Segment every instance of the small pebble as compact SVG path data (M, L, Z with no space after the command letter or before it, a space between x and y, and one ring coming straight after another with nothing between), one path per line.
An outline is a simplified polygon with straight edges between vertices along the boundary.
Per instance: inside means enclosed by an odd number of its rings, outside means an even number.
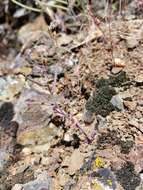
M132 111L135 110L137 104L135 103L137 102L131 101L124 101L124 106L130 110Z
M88 124L90 124L94 121L95 117L95 114L93 112L89 111L85 111L83 117L84 122Z
M13 188L10 190L22 190L23 188L24 187L20 184L15 184Z
M64 137L64 141L69 142L73 140L73 139L69 134L65 134Z
M117 67L124 68L125 67L125 63L122 59L118 58L115 58L114 61L114 66Z
M120 95L116 95L112 97L111 101L110 101L112 105L116 108L121 111L124 111L124 107L122 97L121 99Z
M139 125L139 124L135 118L134 118L130 120L129 123L130 126L138 127Z
M121 67L113 67L111 71L112 74L117 74L123 70L123 68Z
M43 157L41 161L41 163L43 166L47 166L50 162L49 158L47 157Z
M22 154L25 156L30 155L32 152L30 148L26 147L22 149Z
M132 49L138 46L139 42L136 38L135 36L131 36L131 37L126 38L126 42L127 48Z
M143 85L143 74L139 74L141 75L137 75L135 78L135 82L138 84Z

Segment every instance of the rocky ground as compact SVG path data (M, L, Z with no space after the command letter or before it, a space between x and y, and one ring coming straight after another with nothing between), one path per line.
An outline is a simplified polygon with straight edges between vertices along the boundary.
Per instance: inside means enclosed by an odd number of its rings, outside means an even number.
M109 24L101 24L100 29L96 28L94 24L90 21L83 29L73 34L59 33L49 30L48 26L43 16L42 14L31 22L22 25L15 33L6 25L0 28L4 37L0 44L1 48L0 63L0 190L89 190L143 190L143 184L142 180L143 164L143 59L143 21L141 18L118 20L114 21Z

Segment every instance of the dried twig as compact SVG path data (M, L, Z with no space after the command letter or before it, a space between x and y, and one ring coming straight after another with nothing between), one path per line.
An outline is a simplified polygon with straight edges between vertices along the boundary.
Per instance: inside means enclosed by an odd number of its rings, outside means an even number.
M23 8L27 9L31 11L38 12L42 12L42 10L40 9L31 7L21 3L19 1L15 0L11 0L12 2Z

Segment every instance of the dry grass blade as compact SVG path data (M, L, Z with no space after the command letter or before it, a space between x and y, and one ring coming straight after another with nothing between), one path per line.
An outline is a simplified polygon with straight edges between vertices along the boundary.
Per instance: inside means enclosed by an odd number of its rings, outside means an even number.
M51 1L48 2L50 3L45 3L45 6L51 8L58 8L64 10L66 10L67 12L68 8L64 6L68 5L67 1L61 0L54 0L56 1L53 0ZM31 7L21 3L19 1L15 0L11 0L11 1L19 6L31 11L37 12L41 12L44 10L42 8L38 8L40 9L32 7ZM57 4L55 3L59 3L59 5ZM36 3L39 4L40 6L40 3Z
M61 3L67 5L68 5L68 2L64 0L54 0L58 3Z
M68 8L66 6L68 5L67 1L61 0L52 0L48 2L47 3L40 0L35 0L36 4L38 5L44 10L47 8L58 8L64 10L68 10Z
M11 1L19 6L29 10L31 11L38 12L42 12L42 10L37 8L30 7L17 1L18 0L11 0Z

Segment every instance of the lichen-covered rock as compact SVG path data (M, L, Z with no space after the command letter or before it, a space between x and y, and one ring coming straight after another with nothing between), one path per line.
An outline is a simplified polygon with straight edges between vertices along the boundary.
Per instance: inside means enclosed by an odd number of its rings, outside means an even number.
M1 101L5 101L9 100L10 101L14 99L15 95L17 95L23 88L25 84L25 80L24 76L21 75L17 76L10 76L9 74L9 76L1 78L0 79L0 99Z
M51 178L47 176L43 176L41 177L41 176L37 178L37 179L24 184L15 184L13 188L11 189L14 190L53 190L52 178Z
M44 127L40 127L36 129L35 130L33 125L33 129L24 131L19 133L19 134L17 138L17 143L21 144L22 145L33 145L40 144L38 145L43 144L49 142L56 136L57 136L60 131L55 125L51 123L51 124ZM50 147L47 147L47 151L48 149ZM35 149L34 150L35 152Z
M0 150L0 171L1 173L4 169L4 168L9 160L10 158L9 152L8 154L5 150L1 149Z
M55 125L51 123L49 125L53 111L51 104L51 102L52 102L50 98L48 100L48 95L44 95L37 92L33 90L25 90L21 95L15 107L15 113L16 111L15 119L19 124L19 129L17 135L17 143L21 144L22 145L37 145L47 143L51 141L55 136L57 136L60 131L60 127L56 127Z

